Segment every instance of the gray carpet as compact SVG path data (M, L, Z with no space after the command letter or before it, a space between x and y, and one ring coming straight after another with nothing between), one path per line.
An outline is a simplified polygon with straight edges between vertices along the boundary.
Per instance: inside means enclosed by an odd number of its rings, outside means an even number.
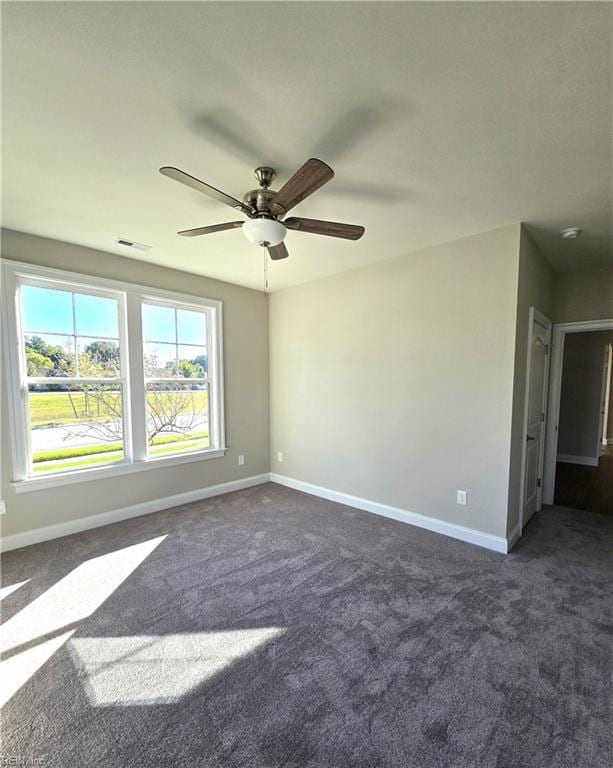
M612 768L613 732L611 686L613 635L613 520L593 514L550 509L535 516L515 551L507 557L428 532L269 484L6 554L2 581L7 586L29 579L4 600L3 621L22 644L8 654L30 654L44 643L60 644L11 698L4 711L2 758L17 757L20 765L129 767L190 766L241 768L415 768ZM141 560L127 576L118 557L135 552ZM89 616L79 617L79 600L100 604ZM143 553L135 545L164 535ZM76 606L74 614L64 615L71 599Z

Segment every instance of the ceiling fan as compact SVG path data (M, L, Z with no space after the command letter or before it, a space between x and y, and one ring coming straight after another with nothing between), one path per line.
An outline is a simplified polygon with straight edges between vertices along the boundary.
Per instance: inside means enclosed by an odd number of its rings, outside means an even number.
M241 201L174 167L166 166L160 168L160 173L232 207L249 217L247 221L236 221L177 232L181 236L192 237L241 227L248 241L267 248L270 257L275 260L287 258L289 254L283 242L288 229L310 233L353 240L358 240L366 230L361 226L296 217L284 218L291 209L333 178L334 172L327 164L320 160L312 158L305 162L281 188L277 193L269 188L276 175L274 168L265 166L256 168L255 175L260 187L247 192Z

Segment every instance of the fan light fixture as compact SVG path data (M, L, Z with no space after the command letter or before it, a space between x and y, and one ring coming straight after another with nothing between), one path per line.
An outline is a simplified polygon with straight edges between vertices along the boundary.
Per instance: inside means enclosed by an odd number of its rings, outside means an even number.
M253 218L243 223L242 228L246 238L252 243L267 247L280 244L284 239L287 232L286 226L277 220L266 218Z

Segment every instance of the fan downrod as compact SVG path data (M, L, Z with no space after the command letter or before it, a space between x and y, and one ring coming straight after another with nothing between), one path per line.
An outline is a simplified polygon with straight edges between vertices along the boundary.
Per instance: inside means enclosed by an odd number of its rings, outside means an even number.
M263 166L256 168L254 174L260 186L264 189L268 189L276 175L276 171L272 168L267 166Z

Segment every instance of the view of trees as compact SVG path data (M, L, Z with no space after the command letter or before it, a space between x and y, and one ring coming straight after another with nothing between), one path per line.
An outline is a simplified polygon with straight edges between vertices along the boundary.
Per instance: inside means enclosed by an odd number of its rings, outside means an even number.
M27 372L28 376L62 376L75 375L74 357L68 353L60 345L50 345L38 336L33 336L25 341L26 352Z
M202 378L206 376L206 355L201 355L191 360L179 360L177 375L186 378ZM170 361L166 363L165 369L171 372L171 375L175 375L175 366L174 362ZM204 365L202 363L197 361L204 361Z
M59 345L50 345L37 335L25 340L27 372L28 376L63 377L76 375L75 355ZM119 370L119 347L114 341L96 341L89 344L79 356L79 375L93 378L100 377L113 377L117 375Z
M119 346L115 342L109 341L96 341L89 344L85 349L85 354L88 355L93 363L106 364L111 363L114 367L119 368L120 362Z
M59 345L50 345L37 335L25 339L27 371L28 376L39 377L63 377L76 375L76 364L74 354ZM92 378L105 377L110 378L119 375L120 355L118 344L112 341L93 341L79 354L78 361L79 374L84 377ZM151 378L173 376L188 378L204 378L207 374L208 359L204 353L190 360L180 359L177 364L173 361L169 361L161 367L155 355L151 355L145 359L146 375Z
M58 379L57 383L41 385L48 392L62 390L70 400L75 417L74 424L63 426L66 441L72 438L94 438L102 443L122 440L122 403L118 386L114 384L63 384ZM202 393L196 392L204 387L196 381L192 384L169 381L165 383L147 385L147 430L149 442L164 432L187 436L203 424ZM50 345L37 335L25 339L27 370L29 376L58 378L77 375L74 355L59 345ZM83 378L112 378L118 376L120 368L120 348L114 341L92 341L78 355L78 373ZM178 367L172 360L161 366L155 354L145 357L146 375L151 378L168 378L175 375L196 380L207 376L207 356L203 354L189 360L178 360ZM72 400L80 396L78 403Z

